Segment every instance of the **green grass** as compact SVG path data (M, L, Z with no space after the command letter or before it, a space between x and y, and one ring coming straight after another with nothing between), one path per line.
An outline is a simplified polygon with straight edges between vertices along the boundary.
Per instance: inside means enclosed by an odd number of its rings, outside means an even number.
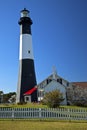
M0 130L87 130L87 123L76 123L72 122L74 123L70 122L52 122L38 121L0 121Z
M59 107L65 108L78 109L87 109L87 107L75 106L61 106Z
M0 107L6 107L19 108L27 108L25 107L34 108L48 108L46 107L48 106L37 103L28 103L30 104L25 104L21 105L13 104L14 105L10 104L6 104L0 105Z
M6 107L19 108L27 108L25 107L34 108L49 108L45 105L44 105L37 103L29 103L27 104L19 105L15 104L11 105L12 104L6 104L0 105L0 107ZM87 109L87 107L73 106L60 106L60 108L65 108L78 109Z

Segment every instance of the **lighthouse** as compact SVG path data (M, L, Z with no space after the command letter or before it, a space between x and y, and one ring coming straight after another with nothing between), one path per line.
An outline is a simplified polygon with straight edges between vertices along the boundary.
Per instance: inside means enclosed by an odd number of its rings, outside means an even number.
M21 16L19 21L18 23L20 26L20 43L19 50L20 48L19 53L19 70L18 81L17 92L16 103L23 102L36 102L37 100L37 89L36 84L37 86L35 71L34 62L34 58L32 44L32 36L31 29L32 21L29 15L29 11L25 8L21 11Z

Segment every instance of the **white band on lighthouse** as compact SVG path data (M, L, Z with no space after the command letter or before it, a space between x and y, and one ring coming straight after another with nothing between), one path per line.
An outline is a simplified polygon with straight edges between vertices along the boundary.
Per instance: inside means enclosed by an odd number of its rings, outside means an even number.
M34 59L32 45L32 36L29 34L20 34L20 49L19 60L24 59Z

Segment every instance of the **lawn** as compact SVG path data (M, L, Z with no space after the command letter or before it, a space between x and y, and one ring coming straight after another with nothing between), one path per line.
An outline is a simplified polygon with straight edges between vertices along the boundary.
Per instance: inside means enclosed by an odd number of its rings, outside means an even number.
M29 103L27 104L20 105L16 104L3 104L1 105L0 103L0 107L5 107L18 108L49 108L45 105L43 105L39 103ZM60 108L64 108L77 109L87 109L87 107L73 106L60 106Z
M38 121L0 121L0 130L87 130L87 123L81 123L67 122L52 122Z
M27 108L25 107L30 108L48 108L46 107L48 106L37 103L30 103L21 105L15 104L4 104L0 105L0 107L5 107L18 108Z

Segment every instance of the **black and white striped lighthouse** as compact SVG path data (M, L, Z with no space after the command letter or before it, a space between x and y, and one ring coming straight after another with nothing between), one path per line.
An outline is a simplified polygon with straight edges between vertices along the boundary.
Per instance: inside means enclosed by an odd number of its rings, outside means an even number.
M24 10L21 11L21 16L19 22L18 22L20 26L20 43L19 64L19 73L18 80L17 95L16 100L17 104L19 102L29 101L30 102L36 102L37 100L37 91L36 87L35 87L37 83L36 82L35 70L34 65L34 58L33 53L32 42L32 38L31 29L32 21L30 17L29 16L29 12L25 7Z

